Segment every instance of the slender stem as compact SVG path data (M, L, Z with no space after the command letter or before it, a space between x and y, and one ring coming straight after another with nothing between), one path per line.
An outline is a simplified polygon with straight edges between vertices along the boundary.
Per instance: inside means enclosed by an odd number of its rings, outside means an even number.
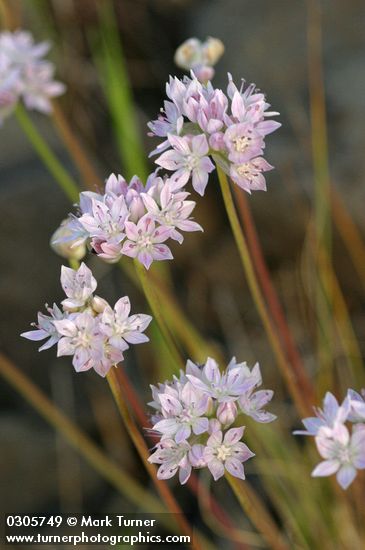
M70 126L62 110L59 105L58 101L53 101L53 109L52 118L56 128L75 164L76 165L83 180L85 187L93 191L94 191L102 187L103 183L102 179L98 177L96 171L92 165L79 140Z
M130 413L123 396L123 390L114 368L112 368L107 375L107 379L123 421L129 435L141 459L143 464L150 476L157 490L171 513L176 514L176 519L182 531L192 538L192 530L181 509L166 483L158 479L155 466L148 461L149 455L149 451L143 438L133 420ZM195 543L194 547L198 550L199 546Z
M0 373L15 390L26 399L43 418L58 431L59 431L72 447L76 449L95 470L119 491L127 497L130 501L139 506L143 503L153 512L167 512L157 499L144 490L130 475L126 473L103 453L92 440L88 437L63 414L45 395L39 388L35 385L7 358L0 353Z
M156 321L167 348L174 362L176 369L183 368L184 365L180 353L167 325L161 309L161 305L156 294L154 287L151 285L145 269L136 259L135 264L135 268L143 290L154 317Z
M348 251L355 269L356 270L360 280L365 288L365 246L360 232L348 212L339 194L333 186L331 192L332 211L335 223L338 231Z
M308 18L308 68L310 103L312 156L314 177L314 213L316 233L315 238L317 274L316 281L316 310L318 322L318 351L321 367L319 372L323 386L329 387L332 379L333 351L331 343L333 339L333 327L332 298L331 294L325 294L324 288L331 288L330 281L332 227L331 226L330 203L330 182L328 160L325 93L322 60L322 39L321 8L319 0L307 0Z
M276 324L278 331L287 350L287 354L296 373L300 384L309 403L315 403L315 396L313 387L309 377L306 371L290 329L274 286L271 280L261 247L253 219L249 207L248 202L243 191L237 186L233 187L240 215L247 237L247 241L250 249L251 257L272 317Z
M262 502L256 494L251 489L247 481L243 481L236 478L227 473L226 478L238 500L243 510L247 515L253 524L266 540L270 548L274 550L289 550L289 546L284 541L281 533L278 528L272 520L270 515Z
M57 182L69 199L73 202L77 202L79 195L79 190L77 185L69 175L36 128L28 114L22 105L19 104L15 111L17 119L24 132L27 136L33 147Z
M217 166L218 175L222 193L227 213L231 226L251 293L253 299L263 324L280 369L288 386L288 388L300 413L306 417L311 409L311 404L307 402L301 388L297 375L290 367L282 350L266 308L264 300L256 278L246 241L242 231L235 207L227 178L223 171Z

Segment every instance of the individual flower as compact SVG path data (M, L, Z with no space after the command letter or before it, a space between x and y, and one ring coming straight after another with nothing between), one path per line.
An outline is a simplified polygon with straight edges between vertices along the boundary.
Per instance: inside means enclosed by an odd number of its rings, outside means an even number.
M195 206L195 201L185 200L189 195L189 193L183 192L173 192L172 188L173 184L169 182L165 182L162 187L156 198L154 198L155 185L146 193L142 194L142 199L149 214L162 225L166 227L171 227L171 231L170 238L176 240L181 244L183 241L183 236L180 231L190 232L195 231L203 231L202 227L189 217Z
M65 310L73 310L85 306L87 301L95 290L97 286L96 280L93 276L91 271L83 262L77 272L74 269L63 266L61 268L61 285L67 297L68 298L62 301L62 305Z
M148 315L140 314L130 315L130 302L127 296L118 300L113 309L104 298L92 295L98 285L90 270L85 264L81 264L80 268L76 270L62 266L61 275L61 283L67 297L62 303L62 311L55 303L52 308L47 307L47 312L51 315L38 314L38 323L34 324L35 329L21 334L25 338L36 341L49 338L39 351L46 350L57 343L57 356L73 356L72 364L77 372L93 369L100 375L105 377L110 369L122 361L124 351L128 349L130 344L137 344L149 341L148 337L143 333L153 318Z
M340 405L335 397L331 392L327 392L323 400L323 409L317 408L314 409L316 416L303 419L302 422L306 429L307 430L298 430L294 431L294 435L303 435L316 436L321 427L325 427L333 429L336 424L339 423L343 424L347 420L350 409L350 403L349 399L345 399L343 403Z
M203 456L210 471L215 481L224 475L225 469L232 475L241 479L245 479L244 469L242 463L255 455L244 443L239 440L243 437L244 427L238 428L230 428L223 437L222 431L216 431L210 436L204 449Z
M33 323L34 330L22 333L21 336L30 340L37 341L48 339L38 350L41 351L48 349L57 343L61 336L54 325L54 321L63 319L65 315L56 304L51 308L46 305L46 309L50 315L46 315L40 312L38 314L38 323Z
M135 344L143 343L149 340L144 332L152 320L151 316L144 314L140 314L130 315L131 306L129 298L126 296L117 301L113 309L109 306L105 307L102 313L100 323L101 331L108 337L110 345L117 349L123 350L128 348L128 343Z
M58 342L57 356L73 355L73 366L77 372L90 369L94 360L99 358L100 354L100 341L101 336L97 322L94 316L92 316L90 312L86 311L75 315L74 319L71 317L58 321L54 321L54 325L57 331L61 336Z
M312 473L312 477L317 477L328 476L336 473L336 478L338 482L343 489L347 489L353 481L357 474L357 470L365 469L365 426L361 425L354 429L351 436L347 427L338 422L333 430L331 430L325 426L320 428L315 439L317 448L320 454L325 460L318 464Z
M151 387L153 400L148 404L153 408L151 433L161 437L149 461L160 465L158 472L159 479L167 479L174 476L179 471L179 483L185 483L193 468L201 468L208 467L215 480L220 479L226 470L231 474L241 479L245 479L243 463L254 455L241 440L244 432L244 426L229 428L233 423L242 423L242 415L247 414L260 422L275 420L274 415L262 417L266 413L253 405L261 398L252 399L254 403L245 411L240 405L240 400L245 392L252 398L252 389L262 383L260 370L257 364L251 371L246 363L238 363L234 357L224 372L220 372L218 365L212 358L208 358L204 366L200 367L188 360L186 367L186 372L182 371L170 381Z
M151 463L160 464L157 474L158 479L168 480L175 475L178 470L179 472L179 480L181 484L185 484L189 478L191 473L192 467L188 456L191 449L190 445L185 441L178 443L172 439L165 439L157 444L157 448L153 454L147 459Z
M343 489L347 489L356 477L358 470L365 469L365 428L364 401L362 396L350 388L346 397L340 405L332 393L327 392L323 401L323 409L315 409L316 417L310 417L302 420L306 430L295 431L294 434L314 436L317 449L324 460L316 466L312 473L313 477L329 476L335 473L338 482ZM350 424L354 426L350 432Z
M232 362L224 373L221 372L217 363L214 359L208 358L204 366L200 368L189 360L187 364L187 377L193 386L213 398L217 400L218 403L234 401L238 399L244 392L251 388L254 382L250 376L250 373L245 364L237 364Z
M156 163L166 169L174 171L173 180L179 188L186 184L191 176L194 189L203 196L208 181L209 173L214 170L214 165L208 156L209 148L208 142L204 134L190 137L190 136L181 137L168 134L168 140L173 149L165 152L156 160Z
M365 422L365 400L364 398L365 390L361 391L362 395L351 389L348 390L347 398L349 402L350 411L348 416L348 420L355 423L360 422Z
M209 396L194 389L190 383L186 383L183 387L180 396L178 391L166 393L160 393L158 397L161 404L161 411L163 418L154 425L154 430L161 433L163 437L175 438L176 442L179 443L188 439L193 431L196 436L208 431L209 422L208 418L204 416L208 409L209 403Z
M174 258L168 246L163 244L171 235L171 227L157 226L151 214L147 214L139 220L137 224L129 221L125 222L125 227L127 239L123 244L122 250L122 254L138 259L144 266L148 270L154 260L165 260Z
M238 89L229 73L226 93L222 90L214 88L211 81L201 83L193 71L190 78L186 77L181 80L172 77L166 86L167 102L158 119L149 123L149 127L153 135L163 139L151 154L161 154L156 160L157 164L172 172L171 179L176 180L180 186L185 185L191 176L194 189L200 194L204 194L209 175L214 168L210 158L238 185L247 192L255 190L266 190L265 172L273 168L262 156L265 149L265 137L280 127L280 123L269 118L279 113L270 110L264 94L258 90L254 84L246 86L244 82ZM199 145L193 150L192 143L199 139Z
M7 31L0 32L0 125L4 118L10 114L20 99L22 99L27 109L34 109L47 114L52 111L51 99L60 95L66 90L64 84L54 80L54 65L42 59L51 47L47 41L35 45L32 35L28 32L18 30L13 32Z

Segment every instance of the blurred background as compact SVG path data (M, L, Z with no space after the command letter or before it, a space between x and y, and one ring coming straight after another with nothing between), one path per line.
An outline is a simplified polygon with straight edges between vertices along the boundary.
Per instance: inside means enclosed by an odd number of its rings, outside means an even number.
M220 37L227 49L216 70L215 86L225 88L229 70L237 83L242 77L267 93L269 102L280 112L281 129L267 140L267 160L277 168L267 175L268 193L254 193L249 200L268 266L308 371L316 374L315 335L307 256L311 243L308 237L313 195L308 78L308 14L305 0L116 0L112 21L102 10L103 0L11 0L10 4L14 26L32 31L36 41L52 40L51 60L57 65L57 78L67 84L67 92L59 102L75 134L79 136L100 178L104 179L112 172L126 174L108 107L108 80L103 61L108 24L116 29L122 45L126 71L136 111L136 127L146 155L157 144L147 136L147 122L156 117L164 98L167 76L183 74L172 64L175 48L188 37ZM71 209L69 203L31 148L14 116L0 128L0 341L1 351L15 363L116 460L143 483L150 483L124 432L106 383L92 371L76 375L68 358L56 359L54 349L38 354L37 346L19 337L45 303L59 302L62 297L59 281L61 259L48 247L51 235ZM172 282L179 302L196 327L227 356L250 362L260 361L266 386L277 391L271 410L279 414L285 396L265 334L250 297L222 203L218 184L213 177L204 198L193 196L197 203L195 216L206 232L188 234L183 245L173 244ZM3 512L110 511L133 511L131 506L69 447L14 390L2 381L0 386L1 408L0 498ZM365 3L361 0L322 0L323 55L331 182L335 185L360 232L364 234L365 112ZM365 295L342 240L334 229L334 264L362 353L365 348ZM117 268L88 257L88 262L98 281L98 293L111 301L128 293L135 311L147 311L144 298ZM125 367L144 402L149 400L149 385L164 376L160 358L153 346L145 345L128 354ZM32 115L32 119L75 179L80 177L61 142L52 121L43 115ZM183 508L197 513L197 503L185 489L175 488ZM335 365L344 361L343 350L334 341L333 352ZM230 490L222 483L214 489L223 502ZM296 427L299 421L294 414L288 423ZM155 169L150 161L148 171Z

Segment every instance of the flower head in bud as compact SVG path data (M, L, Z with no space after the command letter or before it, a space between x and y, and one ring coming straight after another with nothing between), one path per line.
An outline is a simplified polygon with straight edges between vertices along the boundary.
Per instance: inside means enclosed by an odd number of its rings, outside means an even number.
M204 42L202 42L196 38L190 38L180 45L176 51L174 59L177 66L187 71L193 70L194 73L201 82L205 82L212 79L214 75L214 71L213 67L224 53L224 45L219 39L210 37Z

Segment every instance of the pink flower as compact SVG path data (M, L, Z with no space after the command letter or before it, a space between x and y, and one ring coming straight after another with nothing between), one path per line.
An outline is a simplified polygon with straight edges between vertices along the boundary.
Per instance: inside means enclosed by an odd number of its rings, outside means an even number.
M244 469L242 463L254 456L254 455L246 445L239 440L243 437L244 427L239 428L232 428L227 431L224 437L221 431L216 431L210 436L204 449L203 456L206 462L208 468L216 481L224 475L225 469L232 475L241 479L245 479Z
M332 431L325 427L320 428L318 433L315 439L318 451L325 460L318 464L312 473L313 477L329 476L335 473L338 482L343 489L347 489L357 475L357 470L361 469L365 469L365 425L358 425L351 435L346 427L339 422Z
M127 239L123 244L122 253L133 258L137 258L148 270L154 260L167 260L173 258L170 250L167 245L163 244L171 235L171 228L163 226L156 227L154 219L148 213L139 220L137 224L129 221L125 222L125 227Z
M143 314L137 314L129 316L131 308L129 297L125 296L117 301L113 309L108 306L103 310L100 325L101 331L107 336L111 346L122 351L128 348L128 343L136 344L148 342L149 338L143 333L146 329L152 320L151 316Z
M32 324L37 328L34 330L22 333L21 336L32 341L39 341L48 338L48 340L38 349L41 351L48 349L57 343L61 337L54 324L54 320L62 320L66 315L60 310L56 304L51 308L46 305L46 308L50 315L46 315L40 312L38 314L38 323Z
M62 303L64 310L74 310L83 307L97 287L97 283L90 270L83 262L77 271L64 266L61 267L61 285L67 297Z
M179 443L188 439L193 431L194 435L199 435L207 431L209 424L208 419L204 416L207 411L209 403L209 396L194 389L190 383L186 383L180 392L170 390L169 393L159 393L158 398L161 404L161 411L163 418L153 426L153 430L161 433L163 437L173 438Z
M42 351L58 343L58 356L72 355L74 368L78 372L93 369L100 375L105 377L109 370L124 359L123 352L129 348L129 344L137 344L149 341L148 337L143 333L153 318L148 315L140 314L130 315L130 302L127 296L120 298L112 309L106 300L92 294L97 285L96 281L88 267L83 263L78 270L62 267L61 279L62 285L68 298L62 302L63 312L54 304L53 308L47 308L50 316L39 313L36 329L22 334L25 338L36 341L48 338L47 342L38 351Z
M90 313L86 311L75 315L75 317L61 320L53 322L56 328L61 337L58 343L58 347L57 356L73 355L73 366L77 372L83 371L92 368L93 362L98 360L102 356L100 342L103 338L100 333L96 319Z
M148 462L160 464L157 474L158 479L168 480L175 475L179 470L179 480L181 484L185 484L188 480L190 476L192 468L190 463L188 454L191 448L189 444L185 441L177 443L172 439L165 439L158 443L156 451L149 457Z
M209 146L205 135L179 137L168 134L169 143L173 146L173 150L165 151L156 161L156 163L166 169L175 171L171 179L175 181L178 188L186 184L191 176L194 189L203 196L208 180L208 174L214 170L214 166L207 155L209 151Z
M183 241L183 236L178 230L190 232L193 231L203 231L202 227L197 223L190 219L190 215L195 207L196 202L184 200L190 194L183 192L174 193L172 190L173 184L167 179L163 184L160 192L158 194L156 186L152 186L147 193L143 194L142 198L148 213L152 215L154 219L163 226L167 227L171 227L171 232L170 237L180 243ZM158 198L154 198L156 194Z
M241 188L249 193L254 190L259 190L266 191L266 182L263 173L274 168L262 157L257 157L240 164L233 164L231 165L229 174L233 181Z
M168 134L166 125L162 133L157 120L149 124L154 135L169 138L155 148L152 154L164 151L155 163L174 173L172 177L179 187L186 185L191 176L194 189L203 196L213 165L209 157L210 154L215 161L232 180L248 193L254 190L267 190L263 173L273 168L261 156L265 148L265 136L279 128L281 124L267 118L279 114L268 110L270 106L265 99L265 95L257 90L254 84L244 87L244 82L239 90L235 85L230 74L226 95L221 89L215 89L210 81L202 84L192 72L191 78L186 77L181 80L172 77L166 87L167 95L172 102L168 102L170 112L173 104L174 119L179 120L178 131L170 126ZM199 138L200 142L195 151L191 143ZM161 118L166 121L169 116L165 113Z

